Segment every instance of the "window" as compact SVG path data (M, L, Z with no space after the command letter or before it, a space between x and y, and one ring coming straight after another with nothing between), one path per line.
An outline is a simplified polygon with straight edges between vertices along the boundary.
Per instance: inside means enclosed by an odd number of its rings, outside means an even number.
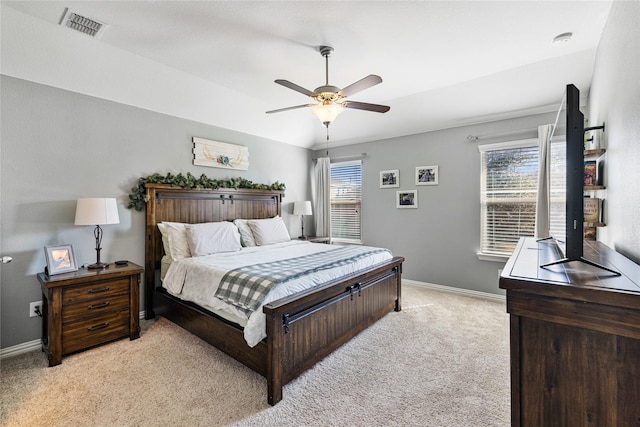
M486 255L510 256L521 236L534 236L538 172L538 150L537 139L506 143L480 145L481 159L481 238L480 253Z
M333 241L347 243L361 243L361 197L362 175L362 165L360 160L356 161L335 163L331 163L331 189L330 193L331 213L331 237Z

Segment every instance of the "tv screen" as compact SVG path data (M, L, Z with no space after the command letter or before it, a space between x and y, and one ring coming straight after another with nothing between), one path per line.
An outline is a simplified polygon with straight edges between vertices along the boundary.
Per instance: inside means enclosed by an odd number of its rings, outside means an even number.
M574 85L568 84L556 120L552 135L549 159L550 163L550 199L549 203L550 221L550 232L564 258L541 267L547 267L551 265L573 261L580 261L603 269L619 275L620 273L583 258L584 185L584 116L580 109L580 96L579 91Z
M556 119L551 140L550 158L550 229L551 235L557 243L564 257L571 260L580 259L583 254L583 176L584 154L584 117L579 108L579 91L575 86L570 84L566 88Z

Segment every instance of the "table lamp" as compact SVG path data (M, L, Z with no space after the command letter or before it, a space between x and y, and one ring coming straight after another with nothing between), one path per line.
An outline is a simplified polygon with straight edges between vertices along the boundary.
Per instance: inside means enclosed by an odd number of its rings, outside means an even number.
M304 234L304 215L312 215L312 207L310 201L294 201L293 215L300 215L301 217L302 233L299 239L306 239L306 236Z
M99 225L112 224L119 224L119 218L117 206L115 198L83 198L77 200L75 219L75 225L95 225L94 235L96 240L96 245L97 259L96 263L88 266L87 269L105 269L109 265L100 261L100 257L102 234L102 229Z

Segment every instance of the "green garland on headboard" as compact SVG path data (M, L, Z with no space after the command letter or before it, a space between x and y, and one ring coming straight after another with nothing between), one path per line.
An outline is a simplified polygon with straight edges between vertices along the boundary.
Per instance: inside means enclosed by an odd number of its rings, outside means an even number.
M147 202L145 184L149 183L160 184L168 184L189 189L207 189L230 188L278 190L284 191L286 186L282 183L276 182L270 185L253 183L252 181L242 178L232 178L224 180L212 179L203 174L198 178L187 172L185 176L181 173L174 175L170 173L164 176L157 173L146 177L141 177L135 187L132 187L127 208L139 211L144 210Z

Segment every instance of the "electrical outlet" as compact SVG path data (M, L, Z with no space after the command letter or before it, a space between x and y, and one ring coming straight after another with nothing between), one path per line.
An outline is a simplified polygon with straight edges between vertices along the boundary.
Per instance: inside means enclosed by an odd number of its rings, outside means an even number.
M43 301L38 301L36 302L31 302L29 308L29 317L37 317L38 315L36 312L36 307L38 307L41 314L42 312Z

